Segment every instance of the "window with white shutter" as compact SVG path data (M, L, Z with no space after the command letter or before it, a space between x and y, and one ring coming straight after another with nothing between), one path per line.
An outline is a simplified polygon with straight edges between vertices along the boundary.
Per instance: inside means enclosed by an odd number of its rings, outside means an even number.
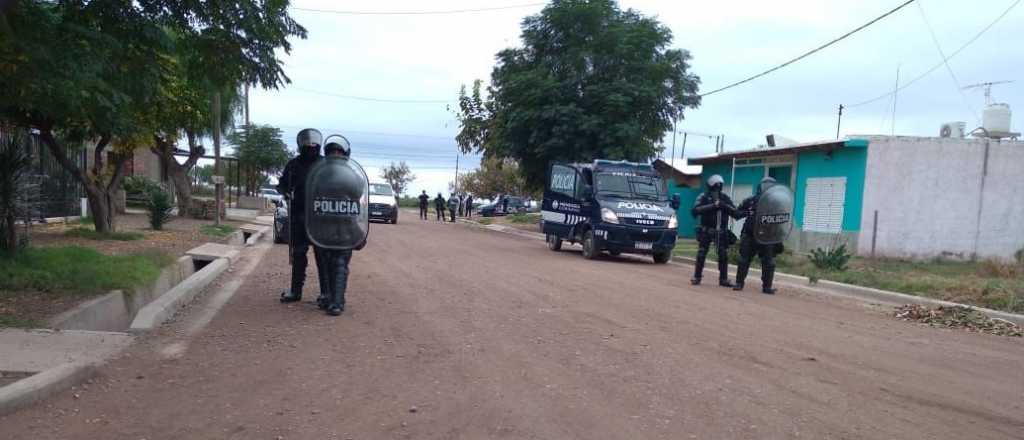
M803 230L830 233L841 233L843 216L844 214L846 177L829 177L827 178L808 178L806 184L803 225Z

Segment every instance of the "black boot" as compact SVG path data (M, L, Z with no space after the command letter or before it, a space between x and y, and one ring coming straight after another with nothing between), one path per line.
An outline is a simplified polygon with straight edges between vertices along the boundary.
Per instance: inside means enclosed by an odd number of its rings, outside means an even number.
M742 263L737 266L736 282L732 289L735 291L742 291L744 287L745 279L749 270L749 266Z
M329 304L328 299L328 297L323 294L322 294L318 296L316 300L317 308L322 310L326 310L327 309Z
M701 279L700 277L695 277L690 280L692 286L693 285L700 285L702 280Z
M742 291L744 287L744 284L739 282L737 282L732 288L732 290L737 291Z
M344 310L344 306L341 304L332 304L326 308L326 313L331 316L339 316Z
M728 279L729 278L719 279L719 285L723 287L734 287L734 286L733 282Z
M762 269L762 293L767 294L772 294L776 293L776 289L773 286L774 270L774 266L770 266Z
M287 290L281 293L280 300L281 303L287 303L296 302L301 300L301 290L297 293L291 290Z

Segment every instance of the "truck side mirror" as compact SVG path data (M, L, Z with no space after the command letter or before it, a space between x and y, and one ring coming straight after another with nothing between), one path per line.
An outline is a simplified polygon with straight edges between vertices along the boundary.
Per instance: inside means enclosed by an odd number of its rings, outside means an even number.
M670 201L670 206L671 206L673 210L678 210L681 204L681 202L679 194L673 194Z

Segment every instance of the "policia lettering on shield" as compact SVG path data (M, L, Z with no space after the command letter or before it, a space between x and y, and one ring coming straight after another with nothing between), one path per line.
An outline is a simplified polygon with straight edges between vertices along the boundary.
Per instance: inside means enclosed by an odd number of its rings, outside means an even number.
M320 293L316 304L330 315L337 316L344 310L349 267L353 250L360 250L365 246L368 234L368 206L369 184L365 172L357 162L350 159L351 147L347 139L338 135L328 137L324 150L326 157L319 158L319 144L323 142L321 133L311 128L300 132L298 138L300 156L288 163L279 185L282 193L289 195L291 243L290 253L292 265L291 289L281 294L281 302L287 303L301 300L306 268L308 248L312 243L317 264Z

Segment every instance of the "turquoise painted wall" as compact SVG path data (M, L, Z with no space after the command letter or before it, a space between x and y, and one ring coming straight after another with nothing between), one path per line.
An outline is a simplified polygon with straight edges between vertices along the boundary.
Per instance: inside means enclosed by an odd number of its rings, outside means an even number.
M793 187L795 200L794 213L796 228L802 229L806 183L807 178L824 177L847 177L843 223L842 230L849 232L859 231L862 212L864 185L866 169L868 141L861 139L852 139L845 142L844 148L833 151L831 155L821 152L812 151L799 153L797 157L795 187ZM735 185L757 185L766 173L763 166L736 168ZM712 174L719 174L724 178L727 191L731 180L732 162L720 162L703 166L702 181L706 181ZM746 163L760 163L760 159L751 159ZM737 205L743 200L734 200ZM688 218L690 213L684 212Z
M679 194L681 202L680 207L677 211L678 227L678 236L686 238L695 238L696 221L690 214L690 210L702 190L698 188L690 188L682 186L676 186L674 182L670 179L668 183L668 188L669 194Z
M806 152L798 154L797 175L794 214L796 226L802 229L802 225L804 209L804 197L807 179L821 177L846 177L846 187L844 213L842 225L843 231L859 231L862 212L864 186L867 156L867 149L855 144L850 148L852 141L848 141L847 147L834 151L829 155L823 152Z

